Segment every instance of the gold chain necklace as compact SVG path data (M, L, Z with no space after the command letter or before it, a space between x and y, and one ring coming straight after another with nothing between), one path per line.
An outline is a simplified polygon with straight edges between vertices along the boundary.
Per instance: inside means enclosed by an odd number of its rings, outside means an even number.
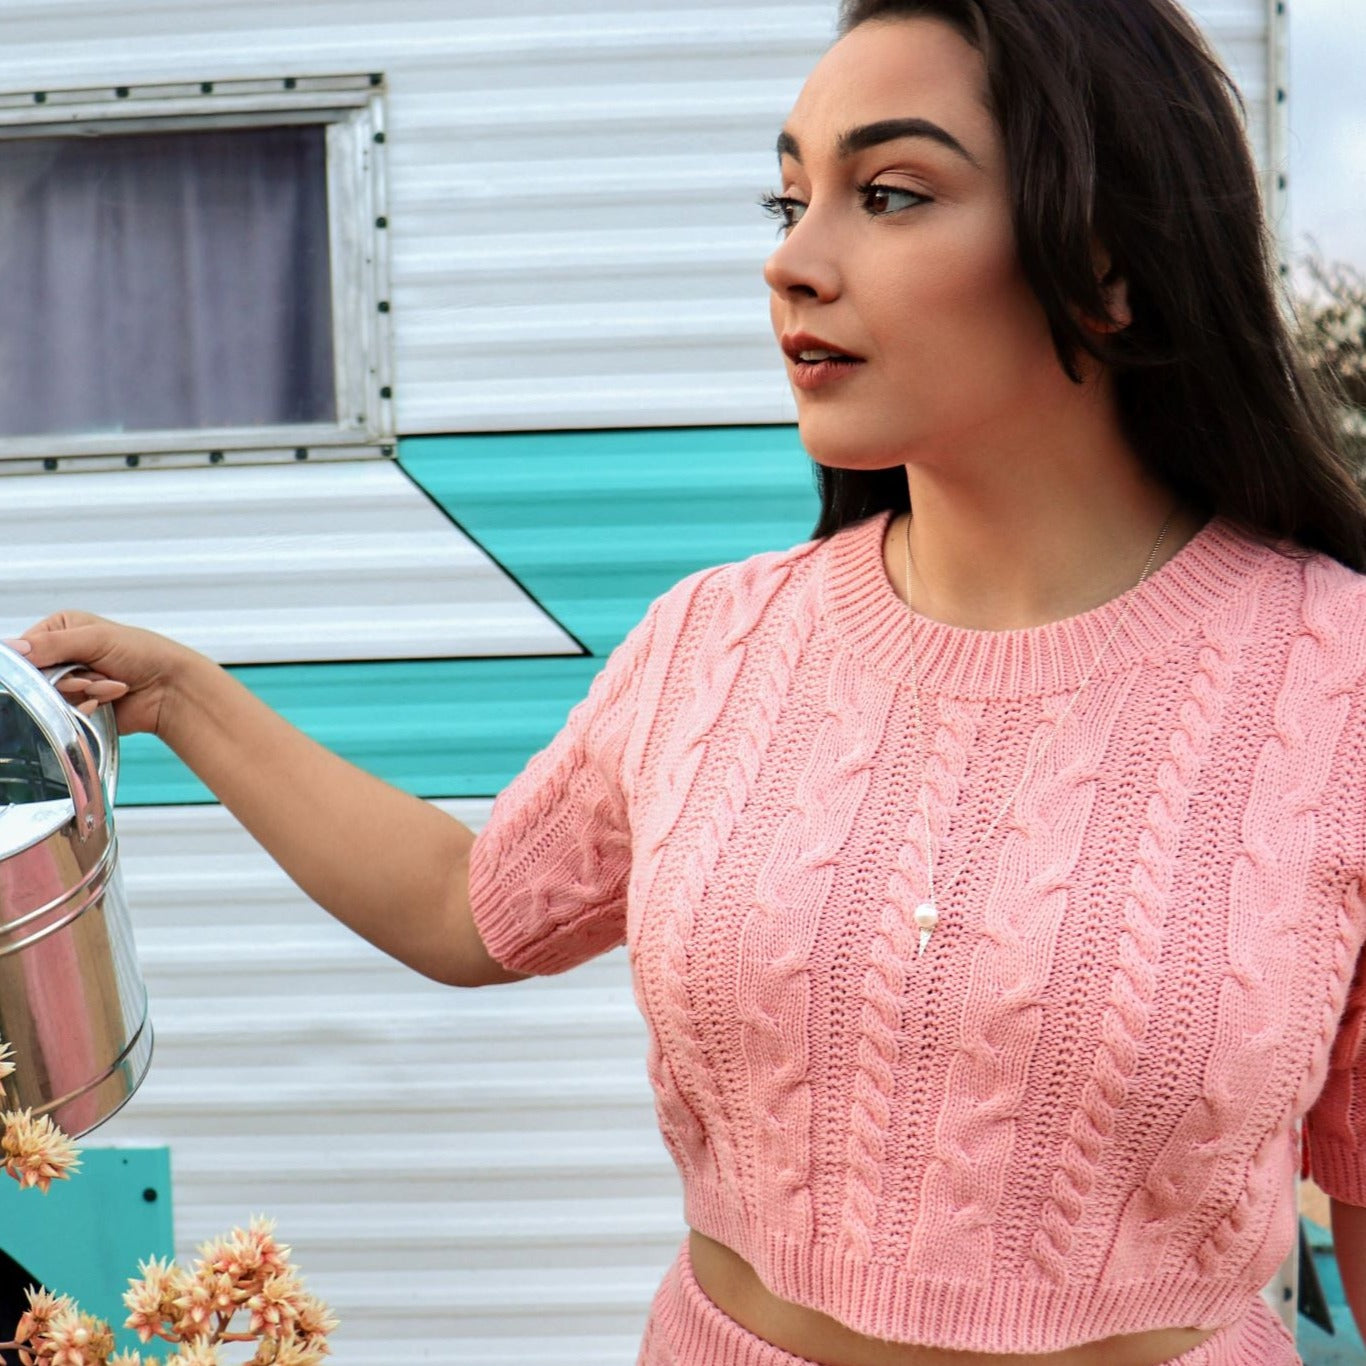
M1043 746L1027 765L1023 777L985 833L964 856L957 871L945 887L945 892L956 883L972 855L990 835L1027 782L1037 762L1046 753L1058 731L1098 667L1132 603L1131 597L1117 618L1096 659L1063 713L1055 722ZM930 890L929 899L919 904L914 911L915 922L920 931L918 957L922 955L939 918L935 888L933 849L922 779L920 805L924 826ZM923 751L915 651L911 651L911 668L917 747ZM1145 580L1176 510L1174 506L1161 529L1135 588ZM906 562L906 596L908 612L911 608L911 564L909 531L911 519L908 515L905 530Z

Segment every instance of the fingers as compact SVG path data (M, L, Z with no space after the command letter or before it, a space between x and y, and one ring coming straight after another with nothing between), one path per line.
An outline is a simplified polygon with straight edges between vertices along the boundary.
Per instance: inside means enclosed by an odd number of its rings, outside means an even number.
M97 662L110 646L106 625L95 618L96 624L58 626L48 624L68 620L74 614L59 614L31 628L22 636L4 641L11 648L24 655L35 667L46 668L55 664L74 662Z
M63 677L54 685L70 702L91 698L98 702L117 700L128 693L128 684L91 671L78 671Z

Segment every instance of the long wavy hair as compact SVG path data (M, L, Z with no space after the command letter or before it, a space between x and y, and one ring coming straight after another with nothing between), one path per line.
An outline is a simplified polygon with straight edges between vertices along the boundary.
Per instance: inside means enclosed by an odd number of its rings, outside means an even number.
M1312 548L1366 573L1366 498L1354 480L1335 398L1313 373L1294 336L1292 303L1281 276L1248 137L1244 99L1199 28L1174 0L842 0L838 36L866 22L925 16L944 20L985 57L991 111L1004 141L1021 269L1049 319L1055 350L1067 376L1079 384L1078 347L1113 369L1122 430L1148 470L1206 516L1221 514L1255 539L1294 555ZM813 540L886 509L910 508L904 467L859 471L815 465L821 509ZM1094 334L1074 320L1069 305L1094 318L1108 315L1090 253L1093 234L1106 244L1115 274L1125 277L1133 322L1116 333Z

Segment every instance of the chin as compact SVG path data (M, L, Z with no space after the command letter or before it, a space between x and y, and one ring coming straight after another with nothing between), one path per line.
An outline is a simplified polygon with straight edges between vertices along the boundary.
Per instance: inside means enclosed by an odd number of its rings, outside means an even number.
M818 421L799 421L799 432L803 447L814 461L827 467L852 470L876 471L908 464L911 448L903 437L896 440L871 432L851 431L848 422L841 423L832 416Z

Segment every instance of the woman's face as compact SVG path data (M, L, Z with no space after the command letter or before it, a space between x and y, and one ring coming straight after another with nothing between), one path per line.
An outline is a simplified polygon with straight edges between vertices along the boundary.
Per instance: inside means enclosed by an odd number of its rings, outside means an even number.
M986 106L986 72L982 56L942 20L918 18L865 22L834 44L811 73L785 125L778 149L789 230L765 266L775 336L810 333L863 363L829 370L836 377L814 389L798 388L798 376L815 369L787 358L805 449L822 464L851 469L878 469L913 463L948 465L973 450L1005 449L1060 404L1072 385L1058 363L1044 312L1021 275L1015 248L1003 145ZM928 120L961 145L963 154L933 137L886 136L876 125L908 119Z

